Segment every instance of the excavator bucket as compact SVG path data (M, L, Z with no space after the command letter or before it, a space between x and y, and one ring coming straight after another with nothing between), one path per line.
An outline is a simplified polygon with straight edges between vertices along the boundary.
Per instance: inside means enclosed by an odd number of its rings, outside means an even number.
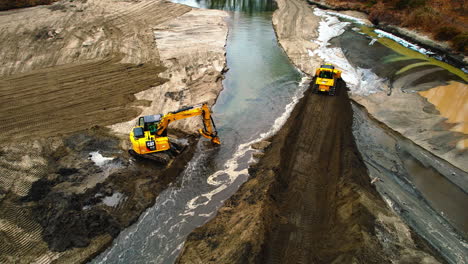
M212 143L220 145L221 143L219 137L216 135L209 134L204 131L203 129L199 129L199 133L206 138L211 140Z

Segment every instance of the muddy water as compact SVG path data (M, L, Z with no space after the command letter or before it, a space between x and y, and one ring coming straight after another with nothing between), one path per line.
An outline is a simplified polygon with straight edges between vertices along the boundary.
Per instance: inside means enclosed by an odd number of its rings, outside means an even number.
M445 161L440 159L408 140L392 132L385 129L375 121L370 120L366 112L359 107L353 107L354 113L353 131L358 147L369 170L369 174L373 178L377 177L381 179L375 184L379 193L383 196L387 203L391 207L420 235L439 251L449 263L467 263L467 249L465 239L468 233L468 216L467 207L468 195L466 191L468 187L468 174L454 167Z
M256 1L175 1L198 7L222 9L231 12L229 33L227 47L227 65L229 69L223 83L224 89L221 93L214 108L214 117L222 142L220 147L214 148L204 142L200 142L196 154L174 186L170 187L157 198L155 205L144 213L137 223L122 232L110 248L95 259L91 263L174 263L187 235L194 229L212 218L224 200L231 196L248 177L247 168L252 159L250 144L273 133L285 120L295 101L301 96L305 86L302 82L302 76L289 62L287 57L278 45L271 23L271 16L274 9L274 1L258 0Z

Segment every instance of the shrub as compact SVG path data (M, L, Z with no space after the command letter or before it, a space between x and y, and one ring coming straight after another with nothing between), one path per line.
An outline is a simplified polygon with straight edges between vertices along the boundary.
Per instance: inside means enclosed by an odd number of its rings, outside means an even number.
M397 16L397 14L392 13L387 10L383 9L378 9L376 8L371 11L369 15L369 19L372 23L377 24L383 23L388 24L399 25L397 24L401 23L401 19Z
M461 33L454 37L452 40L453 45L456 50L461 52L465 54L468 53L468 33Z
M403 26L412 27L434 32L434 25L443 24L440 15L436 11L429 7L420 7L422 8L412 9L405 17L404 15L404 20L402 24Z
M59 0L0 0L0 11L18 8L30 7L32 6L50 4L54 2Z
M398 9L415 8L424 6L426 4L426 0L400 0L396 3L395 8Z
M438 40L442 40L444 41L453 39L455 37L461 33L460 30L454 27L450 26L443 26L437 29L437 33L435 34L435 38Z

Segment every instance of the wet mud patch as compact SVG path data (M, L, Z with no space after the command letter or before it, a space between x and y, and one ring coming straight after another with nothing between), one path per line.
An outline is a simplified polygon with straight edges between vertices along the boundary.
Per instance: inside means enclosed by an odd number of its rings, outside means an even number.
M22 159L30 163L28 156L34 156L41 160L33 170L21 170L25 165L20 163L0 168L8 174L0 183L0 188L3 194L0 198L0 231L10 234L0 246L1 252L11 252L0 255L0 260L14 260L23 257L27 259L35 259L42 254L53 254L66 255L81 249L87 254L77 257L83 261L99 253L124 228L135 222L143 211L154 203L155 199L180 173L193 155L193 144L196 138L175 130L170 137L184 137L187 147L175 157L168 167L151 161L137 160L130 157L126 149L122 149L122 139L110 134L107 128L95 127L88 130L73 133L65 137L43 139L28 143L37 147L21 152L20 148L16 153L4 146L2 151L12 154L22 153ZM30 242L26 246L35 248L33 253L19 246L26 236ZM28 226L34 226L34 235L29 234ZM93 252L86 251L87 247L99 248ZM10 185L6 184L9 176L13 178ZM17 222L18 214L23 214L22 220ZM11 225L16 225L15 232L10 231ZM31 177L30 181L18 180ZM9 173L14 170L20 171L16 173Z

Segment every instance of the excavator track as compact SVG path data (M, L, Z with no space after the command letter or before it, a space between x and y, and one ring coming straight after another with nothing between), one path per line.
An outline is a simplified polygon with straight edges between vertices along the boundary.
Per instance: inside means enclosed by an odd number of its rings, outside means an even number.
M174 158L182 152L186 147L186 145L180 144L173 142L171 143L171 147L169 150L165 151L157 152L146 154L140 154L136 153L133 149L128 150L129 154L135 158L152 160L162 165L169 165L173 159Z
M133 149L129 150L129 154L136 158L147 159L154 161L162 165L168 165L172 159L173 158L169 153L165 153L169 151L167 151L156 153L144 154L144 155L136 153Z

